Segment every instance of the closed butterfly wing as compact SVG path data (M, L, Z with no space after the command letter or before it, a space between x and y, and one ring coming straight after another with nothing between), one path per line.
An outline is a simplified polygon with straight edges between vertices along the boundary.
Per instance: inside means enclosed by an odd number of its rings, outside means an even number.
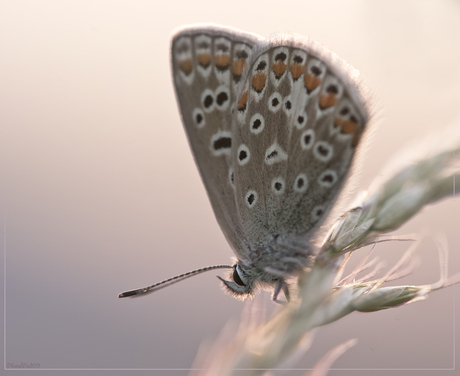
M368 120L368 112L355 78L356 72L331 53L304 36L280 35L268 41L258 36L214 25L203 25L196 27L185 27L173 36L171 51L172 72L179 109L193 154L219 224L239 260L233 265L218 265L194 270L144 288L125 292L120 297L137 295L156 290L202 272L219 268L233 268L228 280L220 278L228 292L241 300L253 295L261 288L272 289L275 302L281 290L289 300L289 283L285 281L299 274L311 261L314 249L310 242L316 229L330 211L346 180Z
M222 280L228 291L240 299L253 295L258 289L275 287L273 297L275 301L281 290L289 297L288 285L285 280L296 275L307 266L314 251L310 241L316 229L331 209L345 182L368 120L366 105L354 77L355 72L333 54L308 38L289 35L277 36L268 41L254 35L215 26L183 29L174 36L172 46L172 69L178 102L191 147L218 222L239 259L229 280Z
M173 36L171 52L172 71L176 95L182 119L192 151L220 227L237 255L240 250L244 248L242 224L237 213L234 188L234 176L231 153L234 142L232 132L232 114L235 110L237 94L248 70L249 64L255 45L263 43L263 39L255 35L213 25L206 25L197 27L188 27L179 31Z
M276 37L255 55L237 101L245 105L237 108L233 125L234 143L233 154L237 209L244 235L257 250L274 243L294 244L300 240L309 240L311 234L324 219L334 203L346 179L368 120L368 113L357 84L353 77L355 72L329 51L304 37L286 35Z

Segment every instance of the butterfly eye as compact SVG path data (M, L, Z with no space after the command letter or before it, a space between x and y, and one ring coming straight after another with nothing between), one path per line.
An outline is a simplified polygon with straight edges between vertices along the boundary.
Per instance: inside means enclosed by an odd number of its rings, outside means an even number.
M237 266L236 268L235 266L233 274L233 279L236 284L240 286L246 286L246 285L242 280L237 270Z

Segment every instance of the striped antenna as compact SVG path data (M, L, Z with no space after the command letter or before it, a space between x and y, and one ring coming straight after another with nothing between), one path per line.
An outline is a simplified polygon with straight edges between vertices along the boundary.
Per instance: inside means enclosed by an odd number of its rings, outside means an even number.
M185 279L210 270L222 268L234 268L230 265L213 265L215 266L210 266L198 269L167 279L144 288L123 292L118 295L119 298L129 297L131 296L135 296L149 292L153 292L181 281Z

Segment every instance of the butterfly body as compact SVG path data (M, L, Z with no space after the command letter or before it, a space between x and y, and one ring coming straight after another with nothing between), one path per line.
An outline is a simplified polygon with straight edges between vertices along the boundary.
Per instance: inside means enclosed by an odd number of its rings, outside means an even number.
M312 237L331 209L346 179L368 119L368 113L352 70L333 54L306 38L288 34L276 36L268 41L255 35L213 25L183 28L173 36L171 52L172 71L177 100L190 145L217 220L238 260L234 267L233 281L222 280L229 291L241 298L251 295L258 287L275 288L274 299L281 290L288 294L286 279L298 275L310 262L316 248L311 242Z

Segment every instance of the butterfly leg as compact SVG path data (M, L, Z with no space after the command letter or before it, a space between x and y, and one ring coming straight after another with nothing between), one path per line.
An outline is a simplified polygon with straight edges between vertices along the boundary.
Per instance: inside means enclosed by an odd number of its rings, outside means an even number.
M280 279L277 283L275 287L272 299L275 302L281 304L286 303L283 301L279 301L277 297L281 291L282 290L288 303L290 300L290 295L288 286L284 280Z

